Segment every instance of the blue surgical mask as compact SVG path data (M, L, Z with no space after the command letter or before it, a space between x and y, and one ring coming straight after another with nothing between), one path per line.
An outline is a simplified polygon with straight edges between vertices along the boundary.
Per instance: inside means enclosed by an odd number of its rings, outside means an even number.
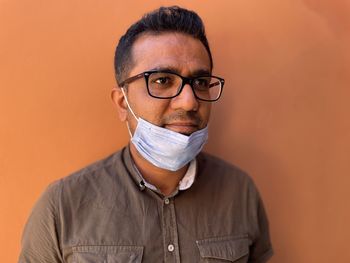
M197 156L202 149L208 138L208 127L197 131L188 136L155 125L135 115L129 104L123 88L122 89L128 108L138 122L136 129L132 136L129 127L128 127L132 142L138 151L147 161L160 168L172 171L176 171L183 167Z

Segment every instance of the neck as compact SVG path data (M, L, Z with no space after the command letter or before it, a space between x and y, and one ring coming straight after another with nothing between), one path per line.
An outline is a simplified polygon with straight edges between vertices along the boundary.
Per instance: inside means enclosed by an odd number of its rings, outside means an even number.
M180 169L176 171L171 171L160 168L155 166L143 158L138 152L134 145L130 142L130 149L131 155L136 166L142 175L143 178L149 183L153 185L159 189L165 196L170 195L176 188L188 169L188 165L187 165Z

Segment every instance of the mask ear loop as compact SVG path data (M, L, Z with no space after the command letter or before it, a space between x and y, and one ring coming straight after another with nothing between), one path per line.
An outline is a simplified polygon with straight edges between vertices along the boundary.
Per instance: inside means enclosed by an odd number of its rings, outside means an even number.
M137 122L138 120L138 119L130 106L129 102L128 101L127 97L125 93L124 88L121 88L121 90L125 99L126 103L128 107L128 108L136 120ZM127 128L130 136L132 139L132 134L130 128L128 120L127 123Z
M132 109L133 108L131 108L126 95L124 89L125 88L121 88L121 90L125 99L127 105L129 110L130 110L133 115L138 122L138 116L137 118L135 114Z
M130 138L134 137L133 136L131 132L130 127L128 121L126 123L128 131Z

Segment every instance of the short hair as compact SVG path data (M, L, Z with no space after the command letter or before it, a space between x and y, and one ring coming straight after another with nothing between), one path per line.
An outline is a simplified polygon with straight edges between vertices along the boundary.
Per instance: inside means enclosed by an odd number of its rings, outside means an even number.
M134 43L141 35L146 33L159 34L170 32L177 32L186 34L192 36L192 37L201 41L207 51L209 56L211 70L213 66L213 61L207 38L205 32L205 28L201 18L193 11L176 6L172 6L170 7L162 7L146 14L138 21L132 25L120 39L116 48L114 60L115 74L118 85L127 77L133 65L132 52L132 47Z

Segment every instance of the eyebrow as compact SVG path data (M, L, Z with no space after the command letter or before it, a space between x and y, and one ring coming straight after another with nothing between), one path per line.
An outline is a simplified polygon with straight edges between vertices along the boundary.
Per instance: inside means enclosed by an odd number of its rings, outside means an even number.
M151 69L151 71L164 71L176 73L176 74L181 75L181 72L177 69L179 68L168 66L164 67L160 66L161 67L156 67ZM187 77L191 77L206 76L210 76L211 74L210 70L204 69L199 69L192 72L190 76L185 76Z

